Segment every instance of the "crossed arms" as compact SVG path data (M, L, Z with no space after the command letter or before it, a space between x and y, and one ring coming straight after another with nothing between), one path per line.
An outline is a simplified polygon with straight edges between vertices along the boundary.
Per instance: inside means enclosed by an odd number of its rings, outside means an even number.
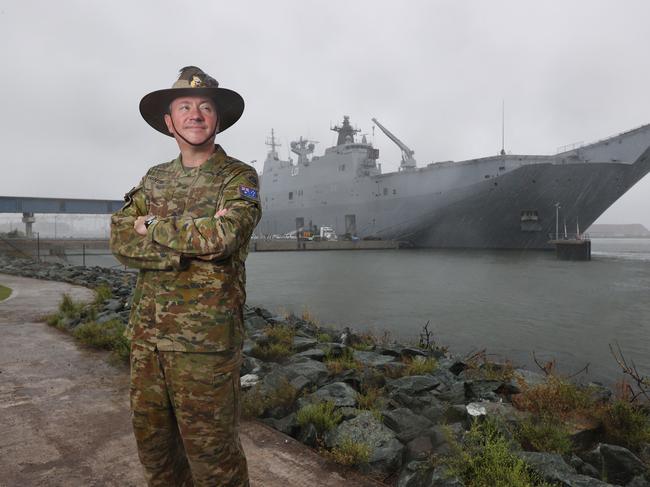
M251 200L240 194L240 185L251 185L245 173L234 177L225 185L223 207L212 216L193 218L187 215L158 218L147 230L145 236L138 233L135 226L142 228L142 218L148 214L145 194L142 183L127 193L124 207L112 215L110 247L116 258L127 267L163 270L182 269L182 258L198 258L204 260L218 260L228 257L248 241L261 216L259 201Z

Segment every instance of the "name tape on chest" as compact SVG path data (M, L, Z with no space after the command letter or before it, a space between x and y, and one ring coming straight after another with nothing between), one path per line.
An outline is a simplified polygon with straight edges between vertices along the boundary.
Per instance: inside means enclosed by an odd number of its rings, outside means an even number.
M239 185L239 193L242 198L248 199L256 202L259 201L259 191L254 188L249 187L242 184L243 185Z

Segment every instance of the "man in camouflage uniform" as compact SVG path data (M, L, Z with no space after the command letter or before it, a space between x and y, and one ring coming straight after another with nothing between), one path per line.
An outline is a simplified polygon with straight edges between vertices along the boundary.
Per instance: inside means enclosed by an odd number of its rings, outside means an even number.
M219 145L214 145L215 135L235 123L243 113L244 101L236 92L218 87L218 83L197 67L182 68L178 81L170 88L145 95L140 104L140 113L153 128L176 139L181 153L175 160L150 168L139 184L125 195L125 206L111 217L111 250L122 264L139 269L128 330L131 341L131 386L130 393L134 429L140 458L149 486L248 486L246 461L238 436L239 406L239 374L243 336L242 310L245 300L245 261L249 239L261 215L257 173L253 168L227 155Z

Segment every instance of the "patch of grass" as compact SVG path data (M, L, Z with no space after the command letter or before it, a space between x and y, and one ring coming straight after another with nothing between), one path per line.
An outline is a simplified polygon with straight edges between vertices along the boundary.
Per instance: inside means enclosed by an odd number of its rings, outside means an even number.
M332 342L332 338L330 334L326 333L319 333L316 337L318 342L321 343L330 343Z
M101 324L96 322L97 310L103 301L99 296L110 296L110 290L107 286L99 287L93 304L89 305L75 302L68 294L64 294L58 308L57 312L43 317L47 324L61 330L69 332L78 340L84 344L93 348L108 350L112 352L113 359L120 362L128 362L130 353L130 341L124 336L125 324L119 319L110 320ZM65 324L66 320L79 320L84 321L73 329Z
M317 319L315 315L308 307L304 306L301 315L301 319L307 322L312 324L316 324L318 323Z
M94 319L96 312L91 307L85 308L85 304L76 302L67 294L63 294L61 302L59 304L57 312L46 316L44 318L47 324L61 330L69 330L64 324L64 320L77 320L92 311L90 319Z
M481 422L475 421L466 436L462 445L454 440L450 442L454 453L442 461L448 466L451 474L461 478L467 487L552 487L545 482L520 458L513 454L509 443L500 432L497 423L490 419Z
M548 452L564 454L571 452L573 446L568 429L563 423L557 421L552 418L543 416L529 418L520 423L516 433L517 438L526 449L533 449L540 452Z
M487 362L480 367L480 374L484 380L490 380L508 382L514 378L514 365L510 362L498 363Z
M272 344L255 345L251 351L251 355L264 361L280 362L289 357L292 353L292 348L284 344L270 343Z
M381 408L384 402L384 399L382 395L382 389L375 387L368 387L362 392L357 392L357 397L358 409L362 410L366 410L372 413L375 418L379 421L382 421Z
M8 287L1 285L0 286L0 301L2 301L6 299L11 295L12 291L12 289Z
M347 437L342 439L341 444L335 447L330 451L322 451L323 455L337 463L348 466L355 466L367 464L370 458L372 451L370 446L363 442L357 442Z
M623 446L631 450L638 452L644 443L650 443L650 411L642 406L638 405L622 400L617 400L604 407L600 412L599 417L602 422L605 436L607 442Z
M107 300L113 296L112 291L110 287L104 284L102 284L94 289L95 295L94 304L99 305L103 304Z
M293 352L293 339L295 332L292 327L285 325L278 325L274 326L270 326L265 329L265 334L267 338L266 342L260 344L256 344L251 351L251 355L265 361L281 361L290 356Z
M83 323L76 327L72 333L74 337L86 345L100 349L112 350L118 338L123 336L125 328L124 324L118 320L110 320L101 324L94 321Z
M515 376L513 363L509 361L502 363L497 363L489 361L485 350L481 350L470 357L467 361L467 368L465 371L465 376L470 379L475 379L492 380L506 382L512 380Z
M292 344L293 339L295 332L293 328L287 325L277 325L273 326L270 326L265 329L265 333L271 343L282 343L290 345Z
M43 317L44 321L50 326L52 326L58 329L62 329L63 328L62 323L63 317L60 313L56 313L50 314Z
M70 295L64 293L61 301L59 305L59 311L64 317L69 318L74 318L79 316L82 310L85 305L82 303L78 303L74 301Z
M358 370L361 368L361 364L355 359L353 350L349 348L345 348L340 355L335 357L330 352L326 352L324 360L330 374L331 375L337 375L342 373L347 370Z
M116 338L112 345L112 349L111 350L116 361L128 363L130 358L130 353L131 343L129 339L122 334Z
M380 405L382 395L382 391L380 388L372 387L368 387L365 391L357 393L357 400L359 409L370 410L377 409Z
M403 375L407 376L416 375L422 375L429 374L436 370L438 366L438 361L433 357L427 357L417 356L412 359L405 359L404 362L407 365L403 371Z
M335 427L342 421L343 417L342 413L336 410L333 402L327 401L303 406L297 413L296 418L297 422L302 426L304 426L311 423L316 429L319 436Z
M593 402L588 391L562 378L550 375L545 383L530 387L524 385L522 393L513 396L512 401L517 408L528 411L540 416L546 416L558 419L562 419L584 413L591 408Z
M245 418L256 418L263 417L266 412L274 408L279 407L290 409L297 397L297 392L295 388L291 386L287 379L284 379L277 388L272 391L264 393L258 384L247 391L243 392L241 396L242 410L242 416Z
M130 341L124 336L125 326L120 320L115 319L100 324L94 321L83 323L76 327L72 333L74 337L84 344L93 348L113 351L114 357L122 361L128 361L130 350Z
M349 337L350 342L349 343L352 348L356 350L363 351L369 351L374 349L377 340L372 332L368 331L363 333L351 333Z

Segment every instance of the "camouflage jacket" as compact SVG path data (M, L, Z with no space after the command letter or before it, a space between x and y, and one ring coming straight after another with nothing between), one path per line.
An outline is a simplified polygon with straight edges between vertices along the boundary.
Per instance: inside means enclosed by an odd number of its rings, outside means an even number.
M152 167L139 184L125 195L125 206L111 216L111 251L123 265L140 269L134 294L127 335L131 340L148 347L166 351L205 352L239 349L243 341L242 307L245 301L245 262L251 235L261 216L257 173L252 167L226 155L221 146L216 146L216 152L198 168L183 168L180 156L173 161ZM156 216L157 220L148 227L146 236L139 236L132 227L136 218L149 214ZM219 209L228 209L224 216L214 217Z

